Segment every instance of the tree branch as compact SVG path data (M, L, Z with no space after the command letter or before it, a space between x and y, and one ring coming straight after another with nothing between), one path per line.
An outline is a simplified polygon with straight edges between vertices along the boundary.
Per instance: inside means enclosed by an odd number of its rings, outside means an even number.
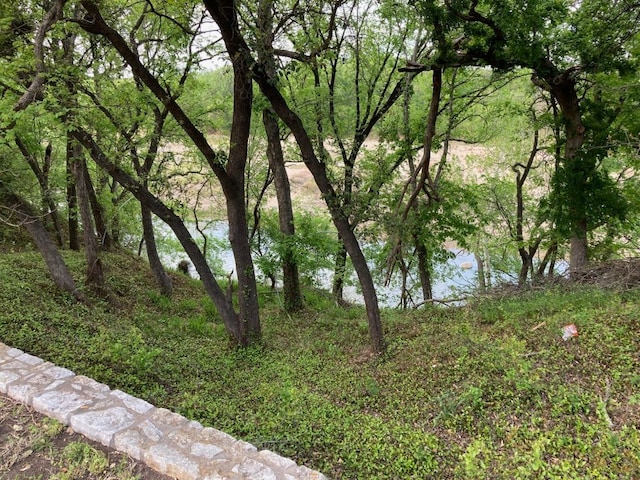
M45 71L46 69L44 61L44 41L48 32L61 17L63 7L67 0L57 0L44 17L42 22L35 36L34 43L34 52L36 64L36 74L31 84L23 94L14 107L14 111L19 111L23 110L35 100L40 95L45 82Z

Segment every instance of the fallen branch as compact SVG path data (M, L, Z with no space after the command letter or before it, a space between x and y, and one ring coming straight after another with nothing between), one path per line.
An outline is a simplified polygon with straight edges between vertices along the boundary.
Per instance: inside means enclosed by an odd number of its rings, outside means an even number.
M602 412L602 414L609 428L611 429L615 426L607 410L607 404L610 398L611 390L611 385L609 377L606 377L605 380L606 387L605 389L605 393L604 397L600 397L601 403L600 401L600 405Z

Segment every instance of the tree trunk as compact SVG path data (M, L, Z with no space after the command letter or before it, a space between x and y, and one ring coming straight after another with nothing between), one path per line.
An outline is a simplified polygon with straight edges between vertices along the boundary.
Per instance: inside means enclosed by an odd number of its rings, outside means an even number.
M570 272L572 276L584 267L588 259L588 242L587 238L588 224L582 196L584 192L583 185L586 185L588 173L586 169L576 168L575 162L580 162L579 153L585 140L585 127L582 121L579 100L577 93L575 80L566 73L556 76L549 82L551 86L551 92L558 101L565 125L566 140L563 161L566 169L576 172L580 172L580 177L574 179L576 183L569 190L568 194L572 196L568 200L572 234L570 245Z
M518 285L521 287L525 285L530 271L533 272L533 257L538 246L530 246L528 250L525 246L524 231L524 213L525 209L524 200L524 185L532 168L538 150L539 134L538 128L534 134L534 141L526 165L517 164L512 167L516 174L516 215L515 238L518 246L518 250L521 260L521 266L518 279ZM535 112L533 114L533 120L536 121Z
M254 69L254 77L264 95L270 102L274 110L289 128L295 137L303 158L326 202L334 223L352 262L360 283L367 313L370 340L374 353L379 354L384 353L385 347L377 295L372 276L365 258L347 217L341 207L338 197L329 180L324 165L316 156L313 148L313 144L300 118L297 114L290 109L286 101L279 91L259 69ZM239 37L241 32L234 32Z
M257 288L249 241L249 235L246 217L246 208L243 195L244 185L237 186L234 192L226 190L225 195L227 206L227 215L229 226L229 239L234 257L238 282L238 292L237 296L239 305L240 329L242 336L246 336L248 343L253 343L261 339L261 330L259 316L259 307L257 295Z
M263 122L267 138L267 155L270 167L273 173L278 205L279 227L285 241L282 251L282 261L284 300L285 310L291 312L299 310L303 307L303 303L299 278L298 264L291 244L288 240L293 239L295 234L295 227L289 180L286 170L280 137L280 133L277 116L270 109L264 108L263 113ZM260 0L258 8L258 26L261 32L258 53L258 58L265 66L266 73L273 81L277 82L276 64L273 49L273 0Z
M280 135L277 118L266 108L263 112L263 121L268 141L267 154L270 167L274 175L274 180L278 205L278 211L280 231L285 239L285 245L283 249L282 258L284 301L285 309L290 312L300 310L303 305L299 279L298 264L292 247L288 239L293 239L295 234L295 228L289 181L284 162L284 157L280 140Z
M537 273L538 278L544 278L545 270L549 267L548 273L548 277L551 278L553 277L555 265L555 260L557 255L558 245L555 240L549 247L546 252L542 260L538 266Z
M476 261L477 267L478 287L481 294L485 293L487 289L485 274L484 261L481 254L474 252L474 256ZM478 247L479 249L479 244Z
M82 223L85 256L87 263L87 270L86 283L100 289L104 288L104 276L101 262L98 252L98 245L94 229L88 190L86 183L85 174L86 165L82 156L81 146L68 133L67 142L67 154L68 160L73 166L74 176L80 216Z
M72 159L67 155L66 164L66 186L67 208L68 213L67 218L69 234L69 247L71 250L78 251L80 250L78 212L78 208L75 181L73 171L73 166Z
M68 269L55 244L51 239L46 229L39 218L25 200L9 190L7 187L0 182L0 202L16 216L20 224L26 228L44 259L49 272L55 283L58 287L70 293L79 301L86 302L86 298L78 289Z
M49 174L51 162L52 147L50 142L46 147L42 169L39 165L35 157L29 151L25 143L16 135L15 142L37 179L40 189L43 207L47 213L47 217L51 219L57 243L59 247L64 247L64 237L62 225L55 202L51 194L51 190L49 184Z
M338 304L343 304L345 300L343 296L344 292L347 264L347 251L340 238L340 243L337 251L335 255L334 268L334 273L332 285L332 295Z
M421 162L422 171L420 180L416 182L416 176L412 174L411 183L413 191L407 206L418 213L421 208L431 208L432 204L438 201L437 185L432 181L430 173L431 163L431 153L436 133L436 127L440 109L443 70L436 67L433 71L432 84L432 95L423 144L423 158ZM418 256L418 266L424 300L432 299L431 270L431 263L429 253L420 237L421 230L425 227L412 221L414 231L412 236ZM425 186L425 181L432 193L424 206L418 199L417 195Z
M152 212L145 206L141 203L141 212L143 231L143 236L147 254L147 258L160 290L161 294L167 297L172 295L173 289L172 280L165 271L161 262L158 254L152 219Z
M97 236L100 240L100 245L104 250L108 250L113 246L112 238L108 230L104 217L104 211L98 200L90 175L85 163L83 166L83 174L93 217L95 221Z
M240 345L244 346L248 344L248 339L241 329L239 317L234 310L231 299L223 292L212 273L206 259L181 219L159 199L150 193L146 187L132 178L129 174L110 161L87 132L81 129L77 129L71 133L89 152L93 160L124 188L133 194L144 206L150 210L170 227L183 247L203 283L204 289L215 305L221 317L230 336ZM244 205L241 194L241 204Z
M418 259L418 269L423 297L423 301L430 300L433 298L432 280L431 271L431 263L429 253L424 245L417 236L414 235L414 244L416 248L416 252Z
M235 38L223 38L229 51L239 47L239 54L231 56L234 74L233 87L233 110L229 152L226 170L227 175L221 182L227 205L227 215L229 226L229 238L235 261L239 288L238 293L239 314L241 319L240 328L245 328L249 343L260 340L261 333L257 287L249 240L246 206L244 199L245 185L245 172L247 157L253 99L253 83L249 63L245 60L249 50L244 51ZM237 23L237 18L233 17L232 24Z

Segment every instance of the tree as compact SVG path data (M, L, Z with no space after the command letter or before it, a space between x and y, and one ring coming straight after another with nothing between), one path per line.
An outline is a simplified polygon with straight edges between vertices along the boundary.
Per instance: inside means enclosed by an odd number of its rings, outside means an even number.
M270 169L273 173L277 200L280 231L283 236L281 256L283 276L284 305L287 311L296 311L301 309L303 305L297 260L292 247L292 241L295 235L294 215L289 182L285 166L284 157L280 136L280 129L277 116L270 108L264 108L262 118L267 140L267 156ZM258 8L258 16L257 20L260 33L258 37L258 59L264 66L267 73L273 80L277 79L276 66L273 43L274 30L273 21L273 0L260 0Z
M640 4L623 1L607 2L596 0L567 3L553 0L539 0L532 2L482 2L475 0L437 2L426 0L417 4L426 21L440 24L436 34L441 40L438 51L416 68L427 69L434 65L477 65L486 64L502 70L520 66L533 70L532 81L554 97L562 114L564 137L562 162L576 188L566 190L567 197L571 243L571 270L580 270L588 259L587 234L590 229L584 202L580 192L591 185L590 176L594 170L585 167L583 153L587 127L584 125L580 91L581 80L599 71L623 71L631 68L625 46L638 32Z
M8 184L0 179L0 203L2 207L2 221L7 223L25 227L39 250L56 285L60 288L70 293L77 300L86 302L85 296L77 287L66 265L55 244L40 219L28 202L12 191Z
M367 171L361 166L365 141L371 138L376 127L398 100L412 77L399 74L396 68L413 26L404 18L375 1L358 1L347 4L343 2L326 2L326 11L309 6L296 12L298 28L293 28L285 35L295 50L278 49L276 53L284 58L291 58L300 65L286 67L287 71L297 70L294 80L290 81L288 96L295 105L311 104L311 114L304 115L302 109L298 109L308 131L314 132L316 154L326 165L343 210L347 214L353 231L369 219L370 208L377 198L382 176L377 172ZM342 301L346 272L347 251L343 245L336 254L333 285L333 293L338 301Z
M231 335L242 345L258 341L261 335L256 284L249 243L244 198L244 168L246 161L252 97L250 74L244 70L246 66L238 61L234 62L234 111L229 151L228 155L216 152L178 103L175 98L143 64L121 35L106 22L98 6L93 2L83 0L84 16L74 20L88 33L101 35L114 47L131 69L135 77L151 91L166 107L203 156L221 184L227 203L227 216L229 224L229 237L235 260L239 287L237 295L240 313L235 313L230 298L222 290L213 276L204 257L181 220L157 198L126 172L107 158L88 132L79 128L73 132L76 139L86 147L95 161L173 229L192 261ZM170 24L184 32L185 28L174 19Z
M325 165L316 155L311 138L300 118L290 107L275 83L267 74L265 68L257 62L245 40L238 22L236 6L233 1L213 2L205 0L205 5L219 27L230 57L238 64L239 73L251 73L256 82L274 110L292 132L300 149L303 160L311 172L324 197L340 236L350 256L362 287L367 312L372 349L376 353L382 353L385 348L376 291L370 271L357 239L350 225L348 217L342 209L336 192L329 181Z

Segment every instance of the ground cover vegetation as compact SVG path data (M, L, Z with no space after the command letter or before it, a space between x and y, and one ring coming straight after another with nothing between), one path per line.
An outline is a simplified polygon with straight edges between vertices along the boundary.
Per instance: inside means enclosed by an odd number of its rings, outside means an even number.
M503 469L529 475L528 465L599 476L601 465L586 460L582 467L559 454L567 443L577 454L563 419L546 416L555 410L541 387L551 388L563 411L575 396L581 425L573 427L586 442L601 437L602 458L617 441L633 452L615 464L623 476L634 469L635 419L616 424L608 408L611 400L635 412L630 349L586 359L595 337L583 336L571 343L555 343L559 323L582 320L595 332L613 336L618 319L631 330L635 293L548 292L524 299L512 313L507 303L469 304L463 309L439 310L432 288L455 246L474 254L475 282L464 294L487 291L504 281L527 291L566 275L576 283L600 274L598 262L637 256L640 231L639 4L625 0L437 1L159 1L34 0L0 5L0 235L7 264L5 280L7 340L51 354L71 355L68 348L43 333L59 328L78 340L89 374L186 413L214 417L217 425L257 442L275 442L282 450L337 476L366 476L376 463L353 448L359 420L373 437L366 453L385 465L391 455L406 465L376 470L394 476L436 467L447 475L481 476ZM34 286L59 289L40 310L21 311ZM544 329L529 331L528 304L551 304ZM121 270L143 277L142 257L150 267L156 287L136 288ZM381 308L378 296L380 285L396 285L398 310ZM551 365L589 366L578 387ZM509 420L490 409L510 395L521 410ZM293 369L336 374L334 384L322 373L318 388L307 385ZM261 396L297 408L266 418ZM218 404L213 392L246 398L243 409ZM364 308L350 306L343 293L352 281L361 294ZM475 364L496 366L495 376L472 382ZM391 421L392 410L427 397L403 419ZM399 360L406 349L425 362L403 371ZM501 457L501 445L525 445L526 455ZM317 428L341 424L322 438L331 448L312 443ZM446 362L460 362L458 374L433 377ZM200 373L190 386L171 379L189 370ZM315 290L320 275L330 278L331 295ZM220 244L230 251L232 268L221 267ZM225 240L213 237L214 221L224 221ZM198 282L174 274L177 260ZM425 377L425 391L414 391L409 379ZM287 381L273 390L255 378ZM37 268L28 244L36 247L44 263ZM293 439L269 432L283 424ZM455 345L445 342L443 329L455 332ZM375 450L386 434L397 442ZM361 384L355 399L339 398ZM313 457L313 451L340 452L329 457ZM85 345L84 335L102 340L100 344ZM412 335L427 349L418 355ZM20 264L28 280L16 281ZM146 317L163 319L151 328ZM110 315L130 309L119 321ZM612 372L621 368L621 386Z
M230 342L219 316L197 281L170 271L175 290L172 301L159 294L147 264L128 253L106 253L106 283L118 299L119 308L91 294L92 306L75 301L71 295L54 288L36 251L0 254L0 338L10 344L162 406L323 471L332 478L633 478L640 476L640 371L638 323L640 296L638 289L612 290L590 287L562 286L495 298L479 298L464 307L385 312L385 334L390 340L385 356L374 356L366 338L367 322L363 307L339 308L328 292L304 288L305 308L293 316L282 310L282 298L263 288L258 297L264 313L263 344L241 349ZM84 258L76 252L64 253L75 279L82 278ZM575 322L580 336L563 342L562 326Z

